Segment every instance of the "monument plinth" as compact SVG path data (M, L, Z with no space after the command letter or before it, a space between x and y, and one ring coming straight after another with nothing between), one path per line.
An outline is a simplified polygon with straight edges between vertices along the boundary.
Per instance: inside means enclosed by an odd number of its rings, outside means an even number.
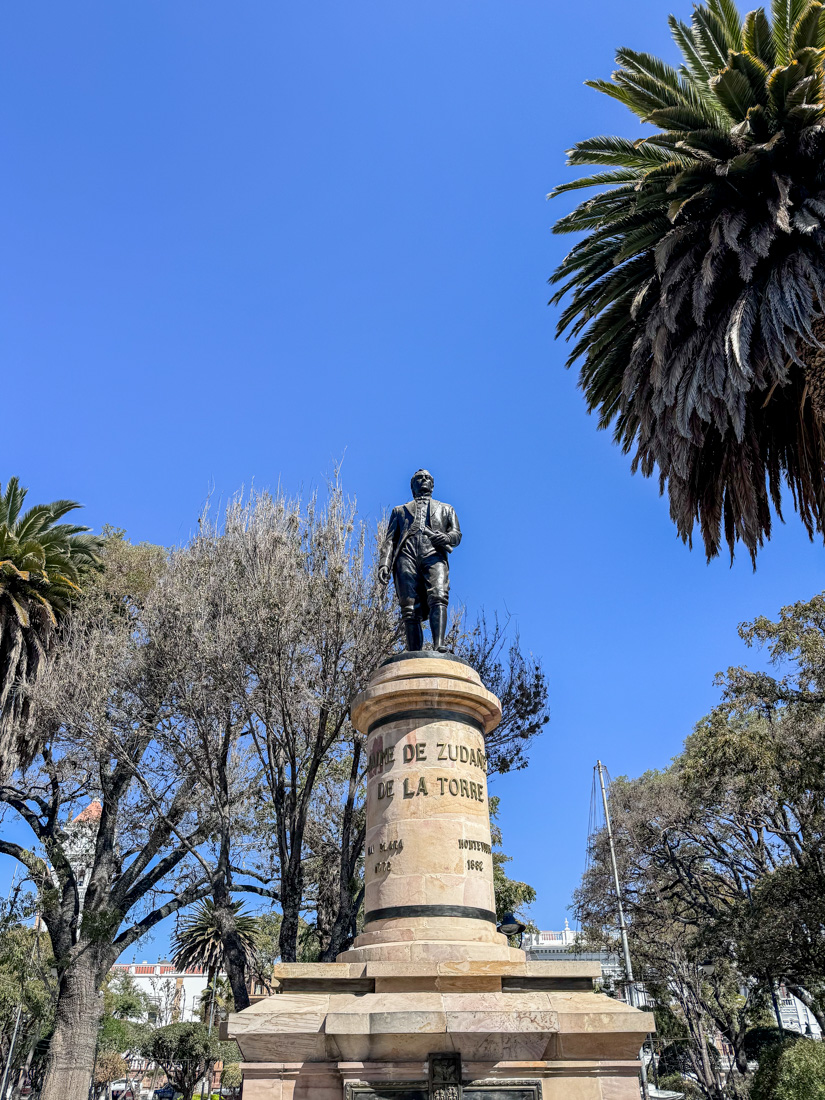
M524 960L523 952L511 950L496 926L486 765L485 735L497 726L502 714L498 700L483 686L476 672L463 662L428 651L392 658L382 666L352 708L352 724L367 737L367 820L365 866L365 925L362 933L338 961Z
M586 961L531 963L496 930L484 737L500 720L500 705L468 665L446 654L406 652L385 662L352 707L353 724L367 737L368 769L364 928L351 947L330 964L282 964L275 966L272 995L255 999L249 1009L230 1017L225 1033L239 1043L244 1059L244 1100L638 1100L638 1052L654 1018L593 990L600 964Z

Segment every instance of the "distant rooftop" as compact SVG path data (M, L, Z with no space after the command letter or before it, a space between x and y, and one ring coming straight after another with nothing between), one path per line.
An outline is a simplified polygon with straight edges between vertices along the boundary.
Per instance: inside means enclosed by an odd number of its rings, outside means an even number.
M165 960L155 963L143 962L139 964L133 963L115 963L112 967L112 971L126 972L136 975L202 975L206 973L205 968L198 966L194 966L181 969Z
M102 814L102 805L100 801L95 799L73 819L72 824L83 823L95 823L100 821Z

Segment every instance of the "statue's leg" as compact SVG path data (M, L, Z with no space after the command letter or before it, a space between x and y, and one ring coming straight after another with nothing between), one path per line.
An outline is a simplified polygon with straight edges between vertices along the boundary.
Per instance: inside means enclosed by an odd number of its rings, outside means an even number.
M429 618L432 635L432 641L433 649L439 652L447 652L446 640L448 599L449 593L449 568L446 560L440 557L430 558L426 570L427 601L429 606Z
M407 554L402 554L397 561L395 569L395 581L405 630L407 651L420 651L423 647L423 634L417 572L415 562Z
M406 638L407 650L415 652L420 651L423 647L423 630L421 621L417 618L413 619L404 618L404 623Z
M439 652L447 652L447 647L445 641L447 625L447 603L432 603L430 609L430 614L429 618L432 636L432 641L433 649Z

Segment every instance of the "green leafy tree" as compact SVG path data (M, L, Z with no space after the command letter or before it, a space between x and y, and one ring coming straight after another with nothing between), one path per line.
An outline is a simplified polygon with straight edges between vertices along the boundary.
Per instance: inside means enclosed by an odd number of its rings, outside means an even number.
M763 1054L751 1088L751 1100L825 1100L825 1043L801 1039L797 1040L787 1040L781 1045L769 1047Z
M114 1052L127 1056L139 1051L151 1030L150 1025L144 1021L153 1005L150 996L138 986L133 976L127 973L109 975L103 987L103 1010L98 1035L98 1051Z
M457 617L454 634L454 651L475 669L485 686L498 697L502 708L501 723L485 739L488 773L501 774L526 768L529 763L529 747L549 721L547 679L540 660L532 654L523 653L518 633L510 634L510 615L500 618L496 613L489 622L483 610L473 624Z
M129 1069L129 1064L123 1056L115 1050L101 1050L96 1060L93 1079L96 1086L106 1086L117 1080L128 1077Z
M624 907L630 923L631 953L649 991L673 1000L690 1033L686 1051L707 1095L714 1096L713 1066L703 1066L706 1036L718 1029L733 1046L737 1073L728 1082L728 1092L744 1093L753 1053L753 1026L763 1027L777 981L802 1000L821 1025L825 1023L825 884L821 856L825 842L825 600L819 596L783 609L776 622L763 617L739 627L741 636L752 644L765 644L783 675L732 667L721 679L723 700L696 728L669 769L611 783L610 796ZM615 897L604 831L592 840L592 864L577 895L582 923L609 938L614 928Z
M620 102L651 128L638 140L602 135L575 144L568 163L598 167L596 173L557 187L554 193L606 186L556 223L556 233L585 233L555 271L556 303L570 295L558 325L577 339L568 363L581 361L580 380L589 408L646 477L657 471L679 534L689 544L697 522L709 558L742 540L753 558L771 531L772 511L779 513L783 481L808 533L822 532L825 519L825 261L825 146L823 73L825 18L818 0L774 0L770 15L759 7L742 19L732 0L713 0L695 7L689 25L671 15L670 30L684 60L678 69L647 53L620 48L612 79L588 81L589 86Z
M137 983L133 975L123 972L109 975L103 987L104 1013L114 1019L139 1021L144 1019L151 1006L151 998Z
M491 824L491 837L494 850L492 854L493 878L497 920L500 922L508 914L512 914L523 921L529 930L535 930L535 926L526 918L525 911L535 899L536 891L531 885L509 878L506 873L504 866L513 859L501 850L502 834L498 821L500 799L496 796L490 796L489 801Z
M660 1069L659 1074L659 1086L662 1091L682 1092L687 1100L701 1100L702 1094L700 1087L693 1079L684 1077L678 1073L662 1075Z
M48 937L44 932L38 932L21 920L22 914L31 915L31 910L25 897L16 904L3 905L0 915L0 1066L9 1058L10 1042L20 1008L20 1023L12 1061L12 1071L28 1067L31 1072L33 1061L38 1058L38 1045L50 1035L53 1024L56 986L50 974L54 963Z
M253 977L253 993L268 994L272 992L271 981L274 965L280 961L280 942L281 916L279 912L273 910L258 915L259 926Z
M88 527L58 522L64 515L82 506L75 501L60 500L30 508L21 515L27 491L16 477L10 477L3 492L0 485L0 781L10 776L18 765L28 763L37 751L38 743L27 721L30 703L27 689L36 677L42 661L51 649L61 622L80 593L84 578L99 562L100 540L90 534Z
M174 1023L158 1029L149 1037L142 1049L144 1056L151 1059L163 1068L169 1080L183 1095L184 1100L190 1100L196 1084L217 1060L237 1062L239 1057L237 1045L233 1042L221 1042L201 1023Z
M702 795L718 815L733 813L729 823L740 823L728 876L741 887L739 903L726 928L741 964L753 975L780 977L825 1028L825 871L821 856L825 840L825 594L783 607L775 621L763 616L740 626L739 634L749 646L767 649L771 671L734 667L718 678L723 690L723 703L699 725L687 744L685 775L693 791ZM741 872L747 867L751 877L744 881Z
M243 1078L239 1063L237 1062L230 1062L225 1065L221 1074L221 1088L237 1088L241 1085Z
M753 1026L745 1035L745 1051L749 1060L760 1062L764 1052L770 1048L781 1044L786 1040L798 1038L798 1033L773 1025Z
M281 961L280 946L280 933L282 916L278 911L274 910L257 915L257 935L252 977L253 992L257 995L272 994L272 975L275 964ZM315 927L301 919L299 923L297 961L302 962L319 961L320 947L318 936Z

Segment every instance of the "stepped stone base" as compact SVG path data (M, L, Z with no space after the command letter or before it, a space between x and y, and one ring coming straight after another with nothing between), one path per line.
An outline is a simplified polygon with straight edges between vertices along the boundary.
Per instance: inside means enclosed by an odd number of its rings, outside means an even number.
M400 654L382 665L352 707L352 722L367 738L367 778L364 928L351 947L330 964L279 964L274 970L273 992L230 1018L224 1033L238 1042L244 1059L244 1100L639 1100L637 1055L654 1018L593 991L600 964L583 961L531 963L497 931L487 784L486 739L501 719L500 703L468 665L449 656L425 652Z
M244 1100L428 1100L499 1100L638 1100L638 1051L647 1033L653 1029L653 1017L592 990L600 964L585 961L535 963L493 960L429 961L423 962L372 961L323 964L282 964L275 967L272 995L255 999L249 1009L230 1017L224 1033L238 1042L244 1059ZM442 1056L458 1056L458 1084L439 1087L432 1082L432 1064Z

